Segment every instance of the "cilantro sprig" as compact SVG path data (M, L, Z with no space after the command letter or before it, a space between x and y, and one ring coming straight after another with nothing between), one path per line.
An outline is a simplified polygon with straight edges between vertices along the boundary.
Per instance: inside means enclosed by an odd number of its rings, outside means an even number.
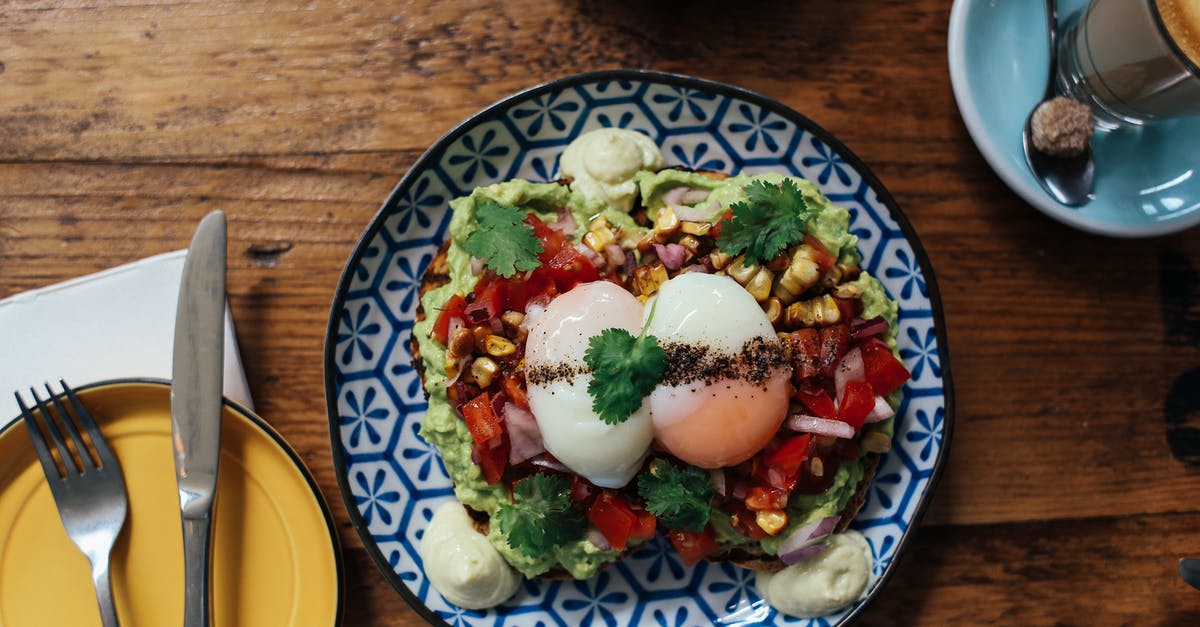
M722 224L717 239L719 247L731 256L745 255L747 263L760 264L771 260L790 246L803 240L806 222L815 213L815 209L794 182L784 178L781 183L777 185L764 180L755 180L745 187L746 199L730 204L731 218Z
M703 530L710 517L715 490L709 484L709 474L698 468L690 465L681 469L661 458L652 461L647 472L640 476L638 482L638 492L646 502L646 509L657 516L660 522L669 529L696 532Z
M592 408L605 423L612 425L624 422L641 406L643 398L649 394L661 380L666 368L666 353L655 336L646 334L649 319L637 338L624 329L610 328L591 338L583 359L593 372L593 377L588 386L589 395L593 398Z
M511 546L519 552L530 557L537 557L580 537L586 526L583 514L570 500L570 482L561 476L538 473L516 482L513 490L514 502L510 504L501 504L494 517Z
M532 270L541 265L537 257L544 249L532 226L525 223L526 213L517 207L502 204L490 198L481 197L476 201L475 212L478 225L464 240L463 247L470 255L485 261L486 266L505 278L510 278L519 272Z

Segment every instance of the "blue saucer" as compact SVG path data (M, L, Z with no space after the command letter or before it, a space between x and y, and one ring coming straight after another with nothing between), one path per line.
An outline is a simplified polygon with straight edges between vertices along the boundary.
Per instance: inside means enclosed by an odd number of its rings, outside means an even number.
M1148 237L1176 232L1200 223L1200 117L1192 117L1130 129L1096 133L1092 145L1096 161L1096 179L1092 200L1080 209L1061 205L1044 192L1027 167L1021 147L1021 132L1028 113L1041 99L1047 76L1048 55L1044 41L1044 21L1041 3L1031 1L955 0L950 18L948 48L950 72L958 107L970 134L985 159L1010 188L1036 208L1059 221L1088 232L1117 237ZM1085 4L1087 0L1060 0L1059 9L1060 21Z

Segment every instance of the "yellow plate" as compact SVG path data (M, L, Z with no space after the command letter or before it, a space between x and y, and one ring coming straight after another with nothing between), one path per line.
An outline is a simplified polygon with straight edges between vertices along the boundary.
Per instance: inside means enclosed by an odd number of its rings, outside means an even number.
M268 424L228 400L224 407L214 538L213 573L213 617L215 626L337 625L341 618L341 563L332 522L324 502L300 460ZM129 515L113 552L112 576L118 614L123 624L163 626L183 624L183 565L181 526L170 436L170 387L162 381L115 381L79 388L77 393L100 425L120 461L129 494ZM0 434L0 627L101 624L87 562L64 532L55 504L23 423L17 420Z

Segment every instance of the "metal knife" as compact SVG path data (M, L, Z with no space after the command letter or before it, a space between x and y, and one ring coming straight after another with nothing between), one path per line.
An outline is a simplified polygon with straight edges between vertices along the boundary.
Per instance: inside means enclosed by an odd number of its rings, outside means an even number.
M226 221L223 213L216 211L207 215L198 226L186 255L179 295L175 329L171 394L172 439L181 511L185 569L185 627L208 627L210 623L210 580L212 516L220 450L221 413L223 398L226 245Z
M1184 558L1180 560L1179 569L1181 576L1185 582L1195 588L1200 589L1200 559L1194 558Z

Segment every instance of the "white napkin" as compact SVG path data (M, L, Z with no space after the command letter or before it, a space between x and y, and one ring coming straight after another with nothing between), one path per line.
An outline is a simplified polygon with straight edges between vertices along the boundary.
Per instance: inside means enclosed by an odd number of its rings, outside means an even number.
M175 315L186 249L159 255L0 300L0 429L20 415L12 392L19 391L28 399L28 388L35 387L44 394L44 384L49 381L57 392L59 378L75 388L99 380L118 378L171 378ZM224 392L228 398L254 409L236 341L231 314L226 306Z

